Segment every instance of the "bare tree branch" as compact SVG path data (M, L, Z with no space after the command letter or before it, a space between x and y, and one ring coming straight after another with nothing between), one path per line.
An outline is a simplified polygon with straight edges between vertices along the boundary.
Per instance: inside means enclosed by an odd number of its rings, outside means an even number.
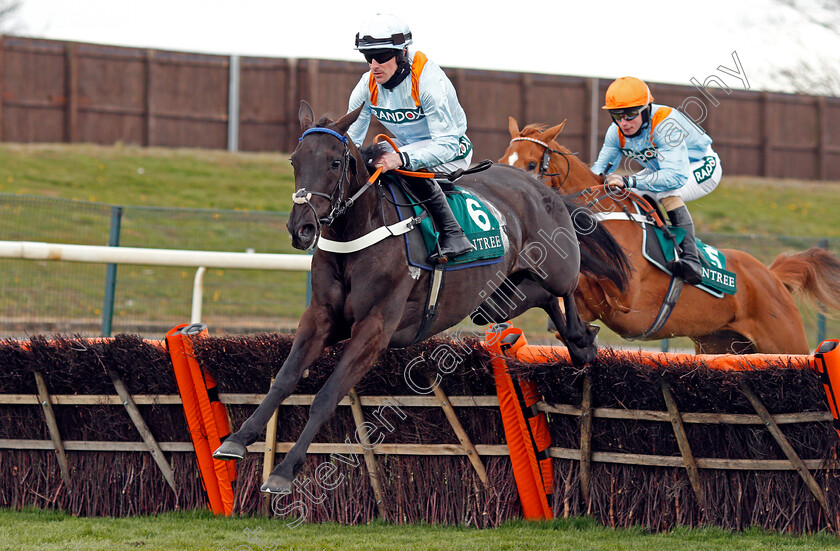
M835 33L840 33L840 0L778 0L779 4L790 7L795 10L808 22Z
M817 95L840 95L840 59L835 52L815 52L809 45L810 36L804 38L799 34L794 38L803 52L808 52L806 57L801 58L794 64L775 68L776 77L783 86L796 92ZM796 12L801 22L812 30L820 29L840 38L840 0L776 0L777 5L786 7ZM792 22L785 16L778 14L767 16L768 24L781 32L790 31Z
M21 28L20 23L15 19L20 9L23 4L23 0L0 0L0 33L7 33L16 31Z

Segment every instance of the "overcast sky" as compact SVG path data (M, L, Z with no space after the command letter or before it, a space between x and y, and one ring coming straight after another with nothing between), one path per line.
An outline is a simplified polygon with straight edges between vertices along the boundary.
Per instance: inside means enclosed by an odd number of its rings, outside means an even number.
M361 59L351 46L360 21L379 10L397 14L409 23L415 38L415 46L444 67L476 68L615 78L630 74L649 81L687 84L693 78L703 81L722 65L734 69L733 52L737 53L751 89L782 89L775 71L802 58L812 62L820 56L840 56L840 38L816 26L807 24L801 14L772 0L706 0L699 2L653 0L648 2L533 0L476 3L429 0L417 2L388 2L360 0L22 0L15 34L47 38L206 53L330 59Z

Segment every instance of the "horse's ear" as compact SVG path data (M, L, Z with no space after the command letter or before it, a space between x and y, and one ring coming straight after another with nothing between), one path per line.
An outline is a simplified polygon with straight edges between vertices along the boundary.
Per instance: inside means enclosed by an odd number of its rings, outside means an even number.
M343 116L342 118L335 122L336 129L342 134L346 133L349 128L357 119L361 111L364 106L364 104L352 111Z
M299 111L299 119L302 131L306 130L313 124L314 117L313 111L309 103L302 99L301 104Z
M518 127L518 124L515 118L509 116L509 130L511 138L515 138L520 135L520 131Z
M541 134L542 141L547 142L553 141L562 130L567 120L565 120L557 125L548 129Z

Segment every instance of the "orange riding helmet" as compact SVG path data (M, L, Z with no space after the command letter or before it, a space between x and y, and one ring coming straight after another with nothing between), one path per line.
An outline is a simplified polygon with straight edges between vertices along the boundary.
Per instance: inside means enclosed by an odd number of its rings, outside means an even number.
M651 103L654 99L647 84L639 79L634 77L626 76L615 80L607 89L605 97L605 105L601 108L606 110L621 109L633 107L642 107Z

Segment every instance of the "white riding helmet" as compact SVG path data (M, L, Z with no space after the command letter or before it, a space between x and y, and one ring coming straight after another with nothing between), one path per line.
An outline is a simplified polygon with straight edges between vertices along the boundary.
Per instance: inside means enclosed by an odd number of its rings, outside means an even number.
M392 49L401 50L412 43L412 34L407 24L395 15L384 13L377 13L374 17L362 23L355 39L355 49L359 51L377 49Z

